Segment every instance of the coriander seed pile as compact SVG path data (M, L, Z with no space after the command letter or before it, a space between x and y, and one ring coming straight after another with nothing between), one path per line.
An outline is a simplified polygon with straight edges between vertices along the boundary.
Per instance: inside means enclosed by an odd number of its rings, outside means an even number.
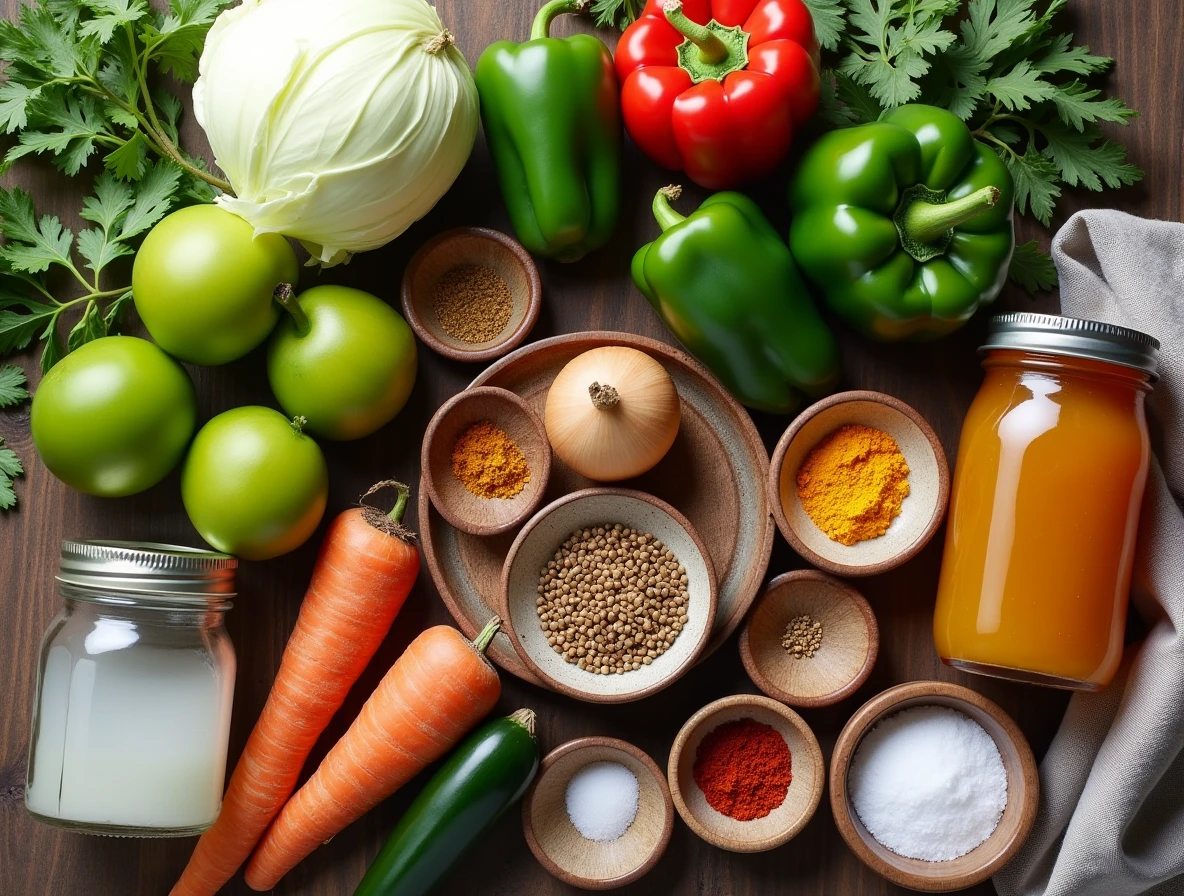
M541 573L536 602L540 626L552 648L568 662L595 674L620 674L647 666L671 647L688 621L687 572L673 552L652 534L608 522L603 526L575 531L556 552Z
M789 621L782 639L782 646L791 654L797 658L812 658L821 645L822 639L822 624L808 615L799 615Z
M449 270L440 281L433 294L433 308L441 327L451 336L469 344L480 344L494 339L502 333L510 322L513 300L510 290L504 279L492 268L476 265L462 265Z

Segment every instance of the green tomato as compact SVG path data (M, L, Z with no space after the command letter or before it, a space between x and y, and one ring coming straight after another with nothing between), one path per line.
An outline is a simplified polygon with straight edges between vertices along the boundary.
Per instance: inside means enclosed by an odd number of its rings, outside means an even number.
M328 285L311 288L299 296L299 306L308 323L308 331L300 336L298 320L288 314L270 339L268 354L268 378L275 396L288 415L306 417L308 430L327 439L352 440L369 435L393 419L403 408L415 384L417 359L415 339L407 323L390 305L369 293L342 286Z
M149 233L136 256L132 276L133 297L139 316L155 341L168 352L181 360L200 365L219 365L240 358L261 343L273 329L280 312L272 297L280 283L295 283L300 273L295 253L285 238L277 234L254 235L252 226L239 217L214 205L198 205L177 210L160 221Z
M327 499L328 474L325 459L318 445L278 411L256 405L232 409L213 418L198 432L183 467L181 488L183 502L191 522L204 539L216 549L249 560L269 559L295 550L311 536L323 516Z
M33 444L51 473L74 489L97 496L118 497L138 493L160 482L180 461L196 426L197 408L195 389L186 371L156 345L137 337L109 336L86 343L63 358L46 374L34 396L31 414Z

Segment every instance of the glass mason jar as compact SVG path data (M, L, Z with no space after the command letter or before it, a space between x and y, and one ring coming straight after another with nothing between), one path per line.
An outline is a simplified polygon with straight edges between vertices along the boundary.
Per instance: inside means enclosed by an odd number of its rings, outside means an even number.
M161 544L105 541L64 541L57 580L64 605L47 630L42 643L31 734L26 793L26 810L40 821L84 833L145 837L185 836L199 833L214 822L221 805L236 666L235 651L224 626L224 613L232 606L236 560L226 555Z
M1159 342L1134 330L1092 321L1021 312L993 318L985 346L985 378L964 422L956 465L934 623L935 644L943 661L957 668L1008 679L1080 690L1100 690L1110 682L1121 660L1138 519L1149 466L1150 450L1144 403L1156 375Z

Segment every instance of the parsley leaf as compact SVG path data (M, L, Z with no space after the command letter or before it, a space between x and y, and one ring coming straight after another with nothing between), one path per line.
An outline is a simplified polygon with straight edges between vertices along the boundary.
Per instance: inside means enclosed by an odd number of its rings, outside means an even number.
M1016 185L1016 210L1049 226L1064 185L1097 191L1136 183L1143 172L1128 160L1124 147L1103 135L1098 123L1127 124L1137 113L1120 100L1089 84L1089 78L1112 67L1113 59L1093 54L1087 46L1075 45L1073 33L1055 33L1057 19L1068 0L807 0L825 49L820 115L827 124L839 127L876 120L883 111L910 101L946 107L966 123L976 138L992 147L1006 163ZM1026 288L1043 288L1055 274L1047 257L1028 244L1017 249L1012 278Z
M29 394L26 388L27 381L23 370L13 365L1 365L0 370L0 409L7 408L23 402L29 398Z
M645 0L593 0L589 9L595 23L599 27L613 28L622 31L635 21L640 16L645 4Z
M1009 278L1022 288L1031 293L1050 290L1058 286L1058 274L1051 258L1040 250L1035 240L1030 240L1015 247L1009 270Z
M95 180L94 194L83 200L80 216L92 225L75 235L52 216L37 217L32 198L19 188L0 189L0 232L6 240L0 248L0 356L24 349L37 336L46 343L41 357L42 370L48 370L67 352L116 330L119 311L131 296L126 280L121 286L109 287L103 282L103 274L115 260L132 254L140 237L169 211L178 198L183 172L173 163L161 161L150 167L138 182L129 183L106 171ZM66 272L82 289L81 296L59 302L48 289L50 269ZM58 327L63 314L78 305L83 313L63 343ZM84 262L81 267L75 263L75 254Z
M16 454L11 449L4 447L4 439L0 436L0 511L11 509L17 503L12 481L23 473L23 468ZM10 365L2 365L0 369L0 408L8 408L22 403L29 398L25 374L20 368Z

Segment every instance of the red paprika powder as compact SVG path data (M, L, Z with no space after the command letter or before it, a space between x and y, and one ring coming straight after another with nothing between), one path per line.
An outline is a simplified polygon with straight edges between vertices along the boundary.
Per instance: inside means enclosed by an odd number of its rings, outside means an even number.
M791 752L782 735L772 727L748 718L719 725L700 742L692 772L693 777L711 807L737 820L746 821L765 817L784 802L792 779Z

